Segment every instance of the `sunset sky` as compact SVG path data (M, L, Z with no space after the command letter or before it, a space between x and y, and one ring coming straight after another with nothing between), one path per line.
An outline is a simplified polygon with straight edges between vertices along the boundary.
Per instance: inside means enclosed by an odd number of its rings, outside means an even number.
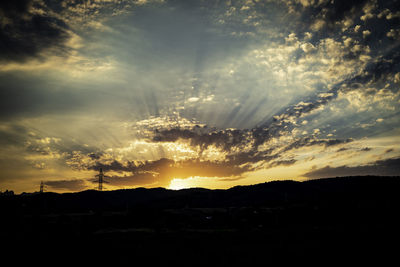
M41 180L46 184L46 191L61 192L79 191L96 188L96 175L101 167L106 175L104 188L108 190L139 187L164 187L174 189L193 187L222 188L286 179L300 180L351 175L400 175L400 1L298 0L250 0L244 1L222 0L64 0L2 0L0 7L0 191L13 190L17 193L38 191Z

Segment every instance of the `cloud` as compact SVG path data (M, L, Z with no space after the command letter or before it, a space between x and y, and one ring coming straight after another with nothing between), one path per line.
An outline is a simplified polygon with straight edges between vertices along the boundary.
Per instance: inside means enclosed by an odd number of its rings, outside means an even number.
M324 1L314 1L313 3L301 0L302 8L296 8L292 3L297 1L285 1L289 3L289 7L295 14L297 13L301 14L301 20L303 24L298 26L304 29L307 27L315 32L319 36L335 34L338 30L346 29L353 24L357 17L364 14L363 10L372 1L363 0L341 1L343 0L335 1L322 0ZM370 12L369 8L366 12Z
M372 150L373 149L369 147L365 147L360 150L366 152L367 152Z
M344 176L370 175L387 176L400 176L400 158L389 158L391 159L379 160L371 163L367 165L353 166L346 166L332 167L328 166L318 169L314 169L302 175L312 179L319 178L324 178Z
M118 172L130 173L130 175L105 177L104 181L110 185L115 186L137 186L168 187L168 186L172 179L177 178L184 179L195 176L206 177L215 177L226 178L233 177L238 178L244 173L252 170L251 166L240 166L222 161L202 161L195 159L176 161L170 159L163 158L154 161L136 162L128 162L125 164L115 161L109 164L104 164L98 163L89 169L97 170L101 168L107 172L113 171ZM92 182L96 182L95 178Z
M198 157L201 158L203 151L210 147L214 147L218 149L223 156L223 160L233 166L239 166L243 164L264 163L273 161L285 163L295 164L295 160L287 162L283 159L287 152L304 147L315 146L329 147L348 143L354 140L350 138L342 139L331 139L317 138L317 136L296 138L294 135L289 140L273 145L269 143L272 140L277 140L288 135L292 129L298 127L297 120L312 113L325 105L337 97L337 91L341 87L338 85L332 90L326 93L319 93L310 97L306 102L302 101L287 108L281 114L273 116L273 118L256 126L251 129L224 129L218 130L205 125L183 128L175 126L160 127L154 130L149 142L176 142L180 140L188 140L190 146L200 148ZM314 133L321 134L321 130L314 129ZM273 166L273 162L268 166Z
M400 29L390 29L389 33L388 31L386 35L386 36L395 40L397 40L400 36Z
M307 102L301 101L294 105L289 106L281 113L274 116L270 119L250 129L232 129L218 130L205 125L186 128L182 129L176 126L168 127L160 127L154 130L152 137L150 141L155 142L174 142L180 139L189 140L191 146L197 146L203 149L213 145L224 151L229 152L235 149L243 152L250 149L254 155L258 152L257 150L259 146L274 138L280 137L288 132L297 125L297 120L323 107L333 99L337 98L337 90L341 87L338 84L335 88L326 93L319 93L308 98ZM337 144L341 142L337 140L331 140L302 139L294 141L292 145L312 145L316 144L329 146L331 144ZM349 143L350 139L344 141Z
M393 75L400 70L400 59L399 44L393 46L386 52L384 56L380 57L366 65L361 73L345 81L341 84L363 83L361 84L374 83L380 82L383 80L388 79L388 77Z
M40 114L71 109L76 108L82 103L78 96L67 90L46 90L47 84L39 78L34 78L25 76L21 77L19 74L0 73L0 119L9 119L18 116L34 116Z
M50 181L46 181L44 182L45 186L49 187L49 189L67 191L80 191L84 190L88 188L86 181L81 179L77 179L73 180L62 180Z
M362 32L363 36L363 38L364 38L368 37L371 33L371 31L367 30L366 30Z
M211 128L205 126L203 127L197 127L190 129L184 129L176 128L155 130L152 140L156 142L176 141L179 139L186 139L190 140L191 146L199 146L205 149L210 145L214 145L225 150L230 150L231 147L241 145L246 145L251 137L251 132L240 130L229 130L231 129L223 130L214 130ZM197 128L201 128L206 130L206 133L198 132Z
M0 62L17 61L22 62L32 58L39 57L43 51L49 50L55 48L57 49L57 53L61 53L66 41L69 37L68 28L64 21L46 12L44 8L32 0L5 0L0 2Z
M294 159L289 159L291 160L281 160L275 161L270 164L269 163L269 167L284 166L289 166L294 164L298 161Z
M269 168L281 165L292 165L296 163L296 159L287 160L287 153L306 147L317 146L328 148L334 146L341 145L354 141L350 138L344 139L322 139L315 137L306 137L296 138L292 137L286 141L276 141L288 134L283 128L279 130L277 128L271 131L267 128L256 128L249 130L220 130L213 132L198 133L193 129L186 129L182 130L175 128L174 129L162 130L156 131L153 141L157 142L172 141L176 141L180 139L189 140L189 145L202 148L197 157L202 158L202 151L211 146L218 148L222 157L220 157L226 166L252 166L252 164L256 164L265 168ZM269 142L273 140L277 140L272 143ZM271 129L278 126L274 125ZM247 170L253 170L253 167Z
M353 141L354 140L350 138L346 139L319 139L308 137L304 138L303 138L296 140L292 143L286 147L285 146L284 151L289 151L293 149L298 149L304 147L317 145L321 145L326 147L337 146L335 145L345 144Z
M19 125L11 123L2 123L0 126L0 146L3 148L7 146L22 146L23 144L26 140L27 136L29 136L29 130L28 128L21 125Z

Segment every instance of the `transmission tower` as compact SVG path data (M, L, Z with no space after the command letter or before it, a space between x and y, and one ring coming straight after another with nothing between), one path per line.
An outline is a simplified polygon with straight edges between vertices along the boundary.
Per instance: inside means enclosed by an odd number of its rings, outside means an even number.
M98 190L101 191L102 191L103 187L103 183L104 175L102 168L100 168L99 173L100 174L96 175L99 179L98 180L99 185L98 183Z
M43 193L44 191L44 185L43 181L41 181L40 186L40 191L38 192Z

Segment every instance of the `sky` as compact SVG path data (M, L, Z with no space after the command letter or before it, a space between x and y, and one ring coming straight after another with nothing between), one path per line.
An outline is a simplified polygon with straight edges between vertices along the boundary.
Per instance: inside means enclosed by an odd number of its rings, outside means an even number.
M103 187L107 190L141 187L163 187L173 189L193 187L222 188L288 179L301 181L320 178L355 175L400 175L400 1L360 0L132 0L2 0L0 6L0 191L13 190L17 193L38 191L42 180L46 191L71 192L94 189L98 186L96 175L101 167L106 175Z

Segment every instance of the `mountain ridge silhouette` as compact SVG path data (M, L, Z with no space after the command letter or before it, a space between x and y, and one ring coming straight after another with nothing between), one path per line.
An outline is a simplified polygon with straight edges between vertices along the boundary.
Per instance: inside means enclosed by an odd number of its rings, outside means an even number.
M162 208L205 207L257 206L264 205L271 206L298 202L328 200L334 201L335 194L341 194L338 202L355 198L364 199L372 199L379 200L378 196L384 191L385 195L380 197L386 198L395 196L394 188L400 187L400 177L376 176L352 176L350 177L343 177L316 179L298 182L291 180L275 181L243 186L237 186L227 189L190 188L177 190L162 188L146 188L122 189L107 191L88 190L71 193L61 193L47 192L40 194L23 194L10 197L22 201L29 199L31 204L46 200L51 201L51 207L55 208L59 203L61 210L67 201L70 208L91 208L120 209L127 204L138 206L142 205Z
M265 266L266 262L324 262L328 259L333 262L373 262L383 264L397 257L397 248L393 244L400 236L400 220L397 215L400 208L400 177L359 176L302 181L276 181L246 186L237 186L226 190L197 188L177 190L159 188L147 189L143 188L108 191L87 190L75 193L52 193L6 196L0 196L0 208L2 215L0 222L0 238L7 246L4 255L9 251L17 251L33 257L45 251L49 256L75 262L84 259L91 263L129 264L133 261L149 264L166 264L170 266L186 265L197 266Z

